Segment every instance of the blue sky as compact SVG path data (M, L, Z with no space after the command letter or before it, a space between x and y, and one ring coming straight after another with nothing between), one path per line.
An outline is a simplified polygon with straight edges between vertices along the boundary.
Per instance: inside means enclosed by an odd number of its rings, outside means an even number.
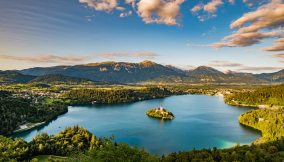
M147 59L163 64L169 64L184 68L190 68L202 65L212 66L223 71L232 70L257 73L262 72L276 71L283 68L284 58L282 49L271 52L262 48L274 46L274 41L283 39L283 21L277 26L265 26L257 31L264 33L277 31L277 36L275 33L257 38L257 42L246 44L235 43L235 38L220 48L214 48L214 43L221 42L223 38L234 33L238 33L238 29L231 29L230 25L235 21L243 17L246 13L258 11L265 7L269 9L282 11L284 3L280 0L262 1L264 3L245 3L241 0L237 0L233 3L228 0L154 0L160 3L158 7L146 11L150 4L146 2L152 0L132 0L134 7L123 0L36 0L1 0L0 5L0 69L4 70L13 69L20 69L38 66L70 65L104 61L123 61L138 62ZM114 6L100 6L103 1L109 2L114 1L118 3ZM203 9L193 12L193 7L199 5ZM165 7L171 2L175 5L169 8ZM267 15L261 15L257 18L265 19ZM123 18L120 14L126 14L133 13ZM140 1L146 1L143 5ZM274 3L274 7L268 6ZM211 6L207 5L214 1ZM279 41L282 48L283 43ZM205 8L206 5L212 8Z

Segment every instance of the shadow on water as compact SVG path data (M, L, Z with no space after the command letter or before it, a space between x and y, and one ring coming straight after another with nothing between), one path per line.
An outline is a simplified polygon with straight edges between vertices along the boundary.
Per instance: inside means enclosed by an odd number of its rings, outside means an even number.
M134 105L141 103L146 103L144 102L151 103L155 103L160 102L160 105L156 105L158 106L163 105L164 101L165 100L170 97L169 95L169 97L161 98L151 99L147 100L139 101L124 103L119 103L103 104L99 104L99 103L87 105L77 105L79 106L73 105L75 106L69 106L72 107L83 107L88 109L92 109L94 108L99 109L104 108L105 110L106 106L108 108L117 108L118 106L121 107L126 107Z
M248 132L255 135L260 135L261 137L262 133L260 130L259 130L252 127L247 126L240 123L239 124L241 129L246 131L247 132Z
M149 120L153 121L160 124L161 125L170 125L172 122L172 120L166 120L152 117L147 116Z

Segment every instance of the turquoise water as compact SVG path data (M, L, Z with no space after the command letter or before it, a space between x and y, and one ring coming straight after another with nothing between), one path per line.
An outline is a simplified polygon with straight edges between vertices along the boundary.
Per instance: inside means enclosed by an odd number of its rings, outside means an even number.
M55 134L66 127L71 126L78 125L86 128L97 136L105 136L109 137L114 135L116 141L125 143L142 148L152 153L161 154L165 154L170 152L188 150L195 148L210 148L214 147L223 148L230 147L238 143L242 144L249 143L260 137L260 134L242 126L238 122L238 116L249 110L249 108L239 107L233 107L225 104L222 97L198 95L185 95L181 96L175 96L159 99L144 101L133 103L109 105L91 106L83 106L69 107L68 113L62 115L55 120L40 128L14 135L14 136L23 138L29 142L38 133L46 132L50 134ZM162 105L177 117L171 121L166 121L150 118L144 114L148 109Z

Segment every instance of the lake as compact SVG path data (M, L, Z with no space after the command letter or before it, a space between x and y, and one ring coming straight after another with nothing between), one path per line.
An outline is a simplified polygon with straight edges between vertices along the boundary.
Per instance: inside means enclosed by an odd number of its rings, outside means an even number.
M225 104L222 97L215 96L195 95L183 95L179 96L173 96L161 99L157 99L124 104L85 106L79 106L69 107L68 113L60 116L55 120L40 128L12 135L15 137L21 137L29 141L39 133L45 132L51 134L56 134L65 127L78 125L86 128L97 136L109 137L114 135L116 141L125 143L142 148L152 153L159 154L165 154L170 152L190 150L194 148L225 148L233 146L238 143L243 144L249 143L260 137L261 134L242 126L238 122L238 117L243 113L251 109L250 108L229 106ZM172 113L177 117L171 121L165 121L151 118L145 115L145 112L151 108L157 107L161 105Z

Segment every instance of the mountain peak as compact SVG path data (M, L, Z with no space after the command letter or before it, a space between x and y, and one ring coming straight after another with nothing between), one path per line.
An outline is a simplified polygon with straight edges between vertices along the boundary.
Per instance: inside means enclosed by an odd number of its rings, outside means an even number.
M201 74L199 75L208 74L224 74L220 71L218 71L218 70L211 67L204 66L200 66L191 71L193 74L198 74L196 75Z
M92 67L103 65L111 65L117 63L113 61L106 61L104 62L99 62L86 64L83 66L94 66Z
M156 65L156 63L152 61L146 60L139 63L140 64L144 66L147 67L151 66Z

